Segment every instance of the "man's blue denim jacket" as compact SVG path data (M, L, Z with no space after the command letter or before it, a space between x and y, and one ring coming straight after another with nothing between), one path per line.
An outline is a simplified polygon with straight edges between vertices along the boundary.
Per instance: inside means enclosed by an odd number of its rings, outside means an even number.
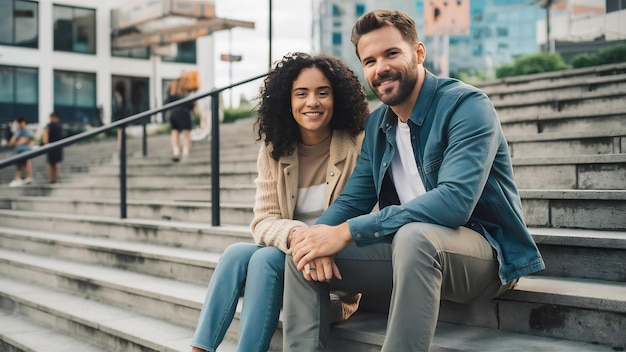
M353 238L358 246L389 240L402 225L413 222L422 222L442 225L452 228L465 226L483 234L495 250L500 265L499 276L503 284L545 268L542 258L526 227L519 195L515 185L508 147L493 105L482 91L453 79L439 78L426 71L425 79L409 121L416 163L427 192L404 205L389 205L374 213L370 213L378 200L383 182L396 150L395 132L398 117L384 104L367 117L362 149L353 174L339 197L318 220L318 223L335 225L347 220Z

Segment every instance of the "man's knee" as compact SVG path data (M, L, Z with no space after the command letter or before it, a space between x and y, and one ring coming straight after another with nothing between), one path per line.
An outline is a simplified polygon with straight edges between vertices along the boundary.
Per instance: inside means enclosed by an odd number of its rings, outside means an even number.
M435 225L416 222L407 224L401 227L394 236L393 243L394 262L400 261L403 262L409 262L418 261L425 256L436 258L437 254L437 249L435 244L432 239L433 231Z

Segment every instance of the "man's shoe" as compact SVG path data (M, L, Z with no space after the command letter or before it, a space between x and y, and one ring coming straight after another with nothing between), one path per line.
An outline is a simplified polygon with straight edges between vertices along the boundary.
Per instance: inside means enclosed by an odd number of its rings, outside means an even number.
M33 179L29 177L27 178L25 178L22 183L23 185L30 184L33 182Z
M24 182L20 179L14 179L9 183L9 187L18 187L22 185L23 183Z

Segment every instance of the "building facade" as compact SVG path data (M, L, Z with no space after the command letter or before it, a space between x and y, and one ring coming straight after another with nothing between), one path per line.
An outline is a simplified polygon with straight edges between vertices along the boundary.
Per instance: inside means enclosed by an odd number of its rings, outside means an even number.
M208 87L214 86L213 48L213 36L206 36L188 42L178 43L175 56L166 58L155 55L149 47L119 50L111 49L111 10L120 4L123 0L0 0L0 124L7 125L20 116L24 116L30 124L37 124L41 127L48 123L49 112L56 111L64 123L97 125L111 122L111 107L113 90L120 90L126 103L125 112L127 116L162 105L164 91L167 87L168 82L180 76L181 72L192 69L199 70L202 84Z
M350 32L353 24L360 15L368 11L379 8L390 8L405 11L415 20L420 38L426 45L427 51L425 66L438 74L438 64L437 59L443 52L442 40L448 39L447 57L449 72L453 74L460 71L488 71L499 65L510 62L517 56L539 51L537 40L537 21L545 16L543 10L528 0L460 0L469 1L470 17L469 34L464 36L452 36L441 38L425 36L424 20L425 2L430 0L414 0L410 1L396 0L317 0L317 12L314 16L314 27L319 35L320 51L342 58L359 72L360 67L350 40Z

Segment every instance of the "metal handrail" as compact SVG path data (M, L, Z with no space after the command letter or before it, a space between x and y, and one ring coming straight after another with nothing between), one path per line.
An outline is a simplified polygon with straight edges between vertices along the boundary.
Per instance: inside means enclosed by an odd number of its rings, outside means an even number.
M266 73L230 85L207 92L183 98L154 109L148 110L91 130L59 140L27 152L14 155L4 160L0 160L0 169L10 166L22 161L28 160L51 151L83 141L105 132L121 128L119 164L120 168L120 218L126 218L126 133L126 126L155 114L160 113L183 104L211 96L211 182L212 192L211 196L212 212L212 226L220 226L220 207L219 192L220 188L219 177L219 94L224 91L256 80L264 77L268 74ZM143 135L143 156L147 155L146 130L144 124Z

